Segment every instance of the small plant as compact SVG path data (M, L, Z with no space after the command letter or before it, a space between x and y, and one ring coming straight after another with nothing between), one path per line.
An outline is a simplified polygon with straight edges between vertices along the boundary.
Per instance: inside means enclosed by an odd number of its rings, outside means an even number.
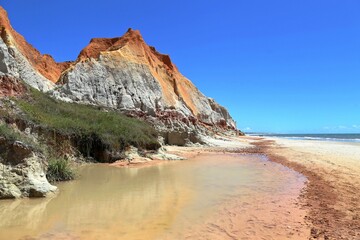
M71 180L75 178L75 173L71 166L70 167L69 161L63 158L50 158L49 163L48 161L47 178L50 182L61 181L66 181Z

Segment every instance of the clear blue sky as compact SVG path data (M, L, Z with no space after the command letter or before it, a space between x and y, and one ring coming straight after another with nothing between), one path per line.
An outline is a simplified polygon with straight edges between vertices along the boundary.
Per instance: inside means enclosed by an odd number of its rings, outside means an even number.
M39 0L0 0L0 4L8 11L14 28L43 53L50 53L57 61L74 60L80 51L92 37L109 37L120 36L130 27L140 30L147 43L154 46L161 52L169 54L182 73L194 82L197 87L206 95L214 98L229 109L240 129L250 129L254 131L290 133L345 132L360 132L360 0L354 0L260 0L236 0L230 1L196 0L166 1L154 0L150 1L128 0L63 0L59 1Z

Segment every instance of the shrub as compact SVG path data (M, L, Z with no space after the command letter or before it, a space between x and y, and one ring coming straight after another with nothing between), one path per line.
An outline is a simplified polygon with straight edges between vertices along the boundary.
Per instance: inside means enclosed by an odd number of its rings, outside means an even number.
M63 158L50 158L49 162L48 160L48 164L47 175L46 173L47 178L50 182L61 181L66 181L74 179L75 175L75 173L72 167L70 166L69 161Z

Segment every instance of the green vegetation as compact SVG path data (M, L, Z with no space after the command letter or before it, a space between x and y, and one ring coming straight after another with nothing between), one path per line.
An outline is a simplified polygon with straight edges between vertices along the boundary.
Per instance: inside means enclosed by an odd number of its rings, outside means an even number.
M0 121L0 136L10 141L20 141L32 147L34 151L44 152L46 147L35 141L35 140L28 136L14 129L7 124Z
M0 122L0 136L10 141L20 141L30 146L34 150L43 153L48 160L49 158L48 164L47 177L49 181L62 181L69 180L73 179L75 175L74 170L70 167L69 162L65 159L61 157L55 157L53 151L49 151L49 147L44 144L37 142L30 137L21 132L17 131L8 125L4 123ZM0 155L2 154L0 151Z
M128 117L120 113L113 110L107 110L97 107L72 103L57 101L45 94L30 88L27 95L20 98L12 99L22 111L18 111L12 106L10 101L1 103L3 107L0 111L0 119L5 119L10 122L17 121L22 122L29 125L39 133L37 140L31 136L17 130L0 120L0 135L11 141L20 141L30 146L36 151L42 153L48 161L47 177L49 181L62 181L74 179L75 174L70 162L65 156L74 148L86 155L83 150L92 151L92 156L97 157L96 153L107 150L121 151L131 144L141 149L156 149L160 146L157 140L157 132L147 123L137 119ZM35 127L29 122L33 122L41 128Z
M15 100L31 121L63 134L80 136L84 138L95 136L101 140L105 144L114 149L124 149L127 145L131 145L142 148L150 149L154 149L160 146L157 140L157 133L150 125L143 121L128 117L115 111L106 111L102 110L98 107L57 101L42 93L31 88L30 93L30 99L21 99Z
M69 161L63 158L51 158L48 162L48 167L46 176L49 181L51 182L60 181L66 181L74 179L75 175L75 173L72 167L70 166Z
M21 134L17 132L6 124L0 122L0 136L4 137L5 139L13 141L18 140L20 141L20 138L22 138Z

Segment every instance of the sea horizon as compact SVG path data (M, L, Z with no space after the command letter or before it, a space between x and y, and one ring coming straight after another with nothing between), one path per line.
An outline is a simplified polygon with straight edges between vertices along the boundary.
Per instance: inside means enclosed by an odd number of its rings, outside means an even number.
M325 141L346 142L360 142L360 133L256 133L252 132L250 133L246 133L246 135L251 136L258 136L277 137L284 138L294 140L310 140Z

